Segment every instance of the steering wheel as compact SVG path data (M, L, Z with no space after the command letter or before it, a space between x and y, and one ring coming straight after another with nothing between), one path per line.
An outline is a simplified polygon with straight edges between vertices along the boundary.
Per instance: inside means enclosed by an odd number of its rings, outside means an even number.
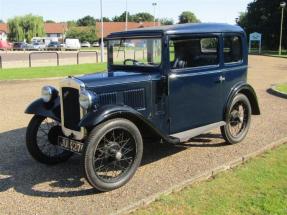
M132 62L134 66L135 65L139 65L142 64L138 61L133 59L128 59L124 60L124 65L127 65L127 62Z

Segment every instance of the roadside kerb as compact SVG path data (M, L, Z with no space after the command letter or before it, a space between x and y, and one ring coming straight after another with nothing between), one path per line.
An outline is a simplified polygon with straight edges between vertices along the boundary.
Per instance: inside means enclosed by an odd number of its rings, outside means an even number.
M287 94L279 91L276 89L276 85L272 85L270 89L269 88L269 92L276 96L287 99Z
M276 148L281 145L286 144L287 144L287 137L283 138L270 144L256 151L236 159L226 164L220 165L219 166L198 175L194 176L187 180L175 186L171 187L167 190L162 192L159 192L153 195L139 201L127 207L120 210L115 213L116 215L127 214L135 211L139 208L146 206L160 198L161 196L165 196L170 194L174 192L178 192L185 188L186 187L195 184L195 183L205 181L215 176L220 173L238 166L243 164L250 160L275 148Z

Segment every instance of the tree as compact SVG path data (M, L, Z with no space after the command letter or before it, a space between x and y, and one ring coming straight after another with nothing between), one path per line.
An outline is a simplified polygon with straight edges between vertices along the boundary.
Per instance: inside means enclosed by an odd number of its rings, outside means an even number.
M96 23L96 19L94 17L90 16L86 16L82 18L77 21L77 25L80 26L94 26Z
M200 21L195 15L195 14L189 11L184 11L179 17L179 24L188 23L199 23Z
M163 25L173 25L174 23L173 19L164 18L159 20L162 26Z
M265 48L273 50L277 50L279 46L280 33L281 23L281 11L280 4L283 0L256 0L247 5L247 12L240 15L239 21L239 25L244 28L248 35L253 32L258 32L263 34L263 43ZM285 26L283 29L283 38L287 37L287 30L286 26L287 20L286 15L284 20ZM287 40L285 39L283 41L283 47L287 48Z
M51 20L46 20L45 23L57 23L55 21Z
M78 39L82 42L87 41L91 43L97 41L98 39L96 33L95 27L87 26L89 27L74 27L68 30L68 32L66 34L66 38L69 38Z
M11 41L22 41L27 40L29 43L33 37L40 37L45 35L44 28L44 22L43 17L39 16L34 16L31 14L28 15L15 17L11 19L8 20L9 34L8 36Z
M125 22L126 20L126 12L122 13L120 16L116 16L112 18L112 21L117 22ZM132 21L132 15L131 17L130 13L128 13L128 20L131 21Z
M140 13L138 13L131 16L131 21L136 22L150 22L154 21L154 16L148 13L144 12Z

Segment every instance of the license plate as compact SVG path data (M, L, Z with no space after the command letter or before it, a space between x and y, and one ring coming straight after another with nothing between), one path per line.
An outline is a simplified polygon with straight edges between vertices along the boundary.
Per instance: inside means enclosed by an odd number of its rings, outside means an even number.
M77 153L82 153L83 149L83 143L78 141L73 140L65 137L59 137L58 141L58 145L64 149L70 151Z

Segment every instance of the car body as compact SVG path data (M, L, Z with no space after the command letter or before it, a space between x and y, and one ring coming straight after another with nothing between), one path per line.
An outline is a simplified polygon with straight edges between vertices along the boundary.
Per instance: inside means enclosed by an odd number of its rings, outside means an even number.
M0 40L0 50L6 51L7 50L12 50L13 48L13 44L3 40Z
M13 50L16 50L21 51L26 50L27 46L27 43L23 42L15 42L13 45Z
M81 47L86 48L90 48L91 46L92 45L88 42L83 42L82 44L81 42Z
M42 51L46 49L46 45L43 43L38 42L34 42L31 44L27 44L27 45L26 49L29 50L31 50Z
M78 50L82 47L81 46L79 39L71 39L67 38L65 41L65 49L68 50Z
M99 47L100 46L99 42L94 42L92 45L92 47Z
M47 50L53 50L60 51L62 47L61 48L61 43L59 42L53 41L49 43L47 47Z
M67 150L80 153L83 157L83 166L86 178L92 186L102 191L115 189L125 184L132 177L140 163L143 149L143 142L155 141L172 144L186 143L191 138L220 127L223 136L227 143L232 144L241 142L247 134L250 124L250 115L259 115L260 111L255 91L247 82L248 56L246 33L239 27L225 24L184 24L178 25L138 29L115 33L111 34L108 38L108 71L77 77L69 77L61 81L59 91L52 87L44 87L42 93L43 97L29 106L26 113L47 117L59 122L58 128L52 127L53 133L58 141L53 144L63 147ZM107 172L121 171L121 175L115 177L108 175L102 176L103 172ZM34 124L39 125L39 120L28 126L27 134L33 134ZM45 159L40 159L34 150L30 150L33 157L45 163ZM27 143L28 148L36 144L28 138ZM134 50L131 45L125 50L126 44L135 44ZM126 164L124 159L133 159ZM106 165L107 169L101 169L101 165ZM58 130L57 135L54 130Z

